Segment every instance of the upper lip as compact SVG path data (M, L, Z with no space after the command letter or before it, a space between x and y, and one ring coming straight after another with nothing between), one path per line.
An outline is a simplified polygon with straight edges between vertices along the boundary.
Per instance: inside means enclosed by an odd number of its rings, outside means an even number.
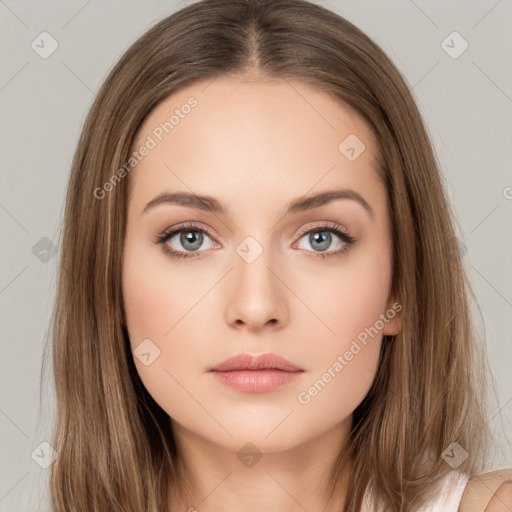
M219 371L252 370L275 369L292 372L303 371L303 369L291 363L291 362L276 354L271 353L267 353L256 356L251 355L246 353L242 353L229 358L209 370L210 371Z

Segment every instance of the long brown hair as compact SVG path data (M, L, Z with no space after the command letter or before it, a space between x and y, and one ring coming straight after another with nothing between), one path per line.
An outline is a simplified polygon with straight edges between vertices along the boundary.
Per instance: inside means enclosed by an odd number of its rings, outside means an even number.
M393 230L393 272L391 290L403 306L402 332L383 340L379 367L371 390L354 412L353 430L336 463L329 482L327 498L333 496L347 462L353 460L345 511L359 511L367 485L391 511L410 511L421 505L440 479L453 469L443 451L454 448L468 457L456 468L471 475L482 471L489 460L490 433L485 419L487 361L472 320L469 301L474 298L460 254L454 220L427 131L407 84L385 53L366 35L342 17L307 0L206 0L194 3L161 20L130 47L108 75L87 116L74 157L67 193L57 295L52 323L53 368L58 411L52 445L59 455L51 467L51 503L55 512L115 511L164 512L170 485L182 486L176 463L177 454L168 417L143 386L135 368L124 323L123 297L121 291L122 257L126 220L129 175L115 183L115 189L99 200L97 191L129 160L135 135L147 115L164 98L193 82L222 75L299 80L315 86L356 111L369 124L379 143L380 174L386 185Z

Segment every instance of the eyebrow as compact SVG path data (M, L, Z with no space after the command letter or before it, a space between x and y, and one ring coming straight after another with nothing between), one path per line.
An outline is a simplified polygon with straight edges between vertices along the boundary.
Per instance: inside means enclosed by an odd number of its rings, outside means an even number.
M358 193L351 189L339 188L318 193L313 195L300 197L290 202L287 206L285 214L303 212L323 206L335 200L346 199L355 201L362 205L373 220L375 215L373 210L369 203ZM215 213L226 214L227 210L220 201L211 196L201 195L185 192L180 192L170 193L166 192L159 195L147 203L142 213L144 213L157 206L163 204L173 204Z

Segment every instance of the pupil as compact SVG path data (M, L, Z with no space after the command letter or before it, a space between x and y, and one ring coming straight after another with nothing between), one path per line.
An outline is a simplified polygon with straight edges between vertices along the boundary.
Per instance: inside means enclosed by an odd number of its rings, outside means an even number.
M320 247L316 246L320 251L324 251L325 250L329 247L331 240L331 233L327 231L322 231L324 232L317 232L310 235L310 242L313 247L314 247L313 241L314 242L320 242Z

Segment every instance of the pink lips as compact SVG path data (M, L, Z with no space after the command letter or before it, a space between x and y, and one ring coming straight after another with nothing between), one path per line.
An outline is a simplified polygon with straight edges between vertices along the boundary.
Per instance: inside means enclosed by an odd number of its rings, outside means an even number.
M304 371L303 369L298 367L285 359L275 354L269 353L256 356L252 356L249 354L240 354L230 358L209 370L209 373L220 382L241 391L254 392L261 392L270 391L294 380L300 376Z

